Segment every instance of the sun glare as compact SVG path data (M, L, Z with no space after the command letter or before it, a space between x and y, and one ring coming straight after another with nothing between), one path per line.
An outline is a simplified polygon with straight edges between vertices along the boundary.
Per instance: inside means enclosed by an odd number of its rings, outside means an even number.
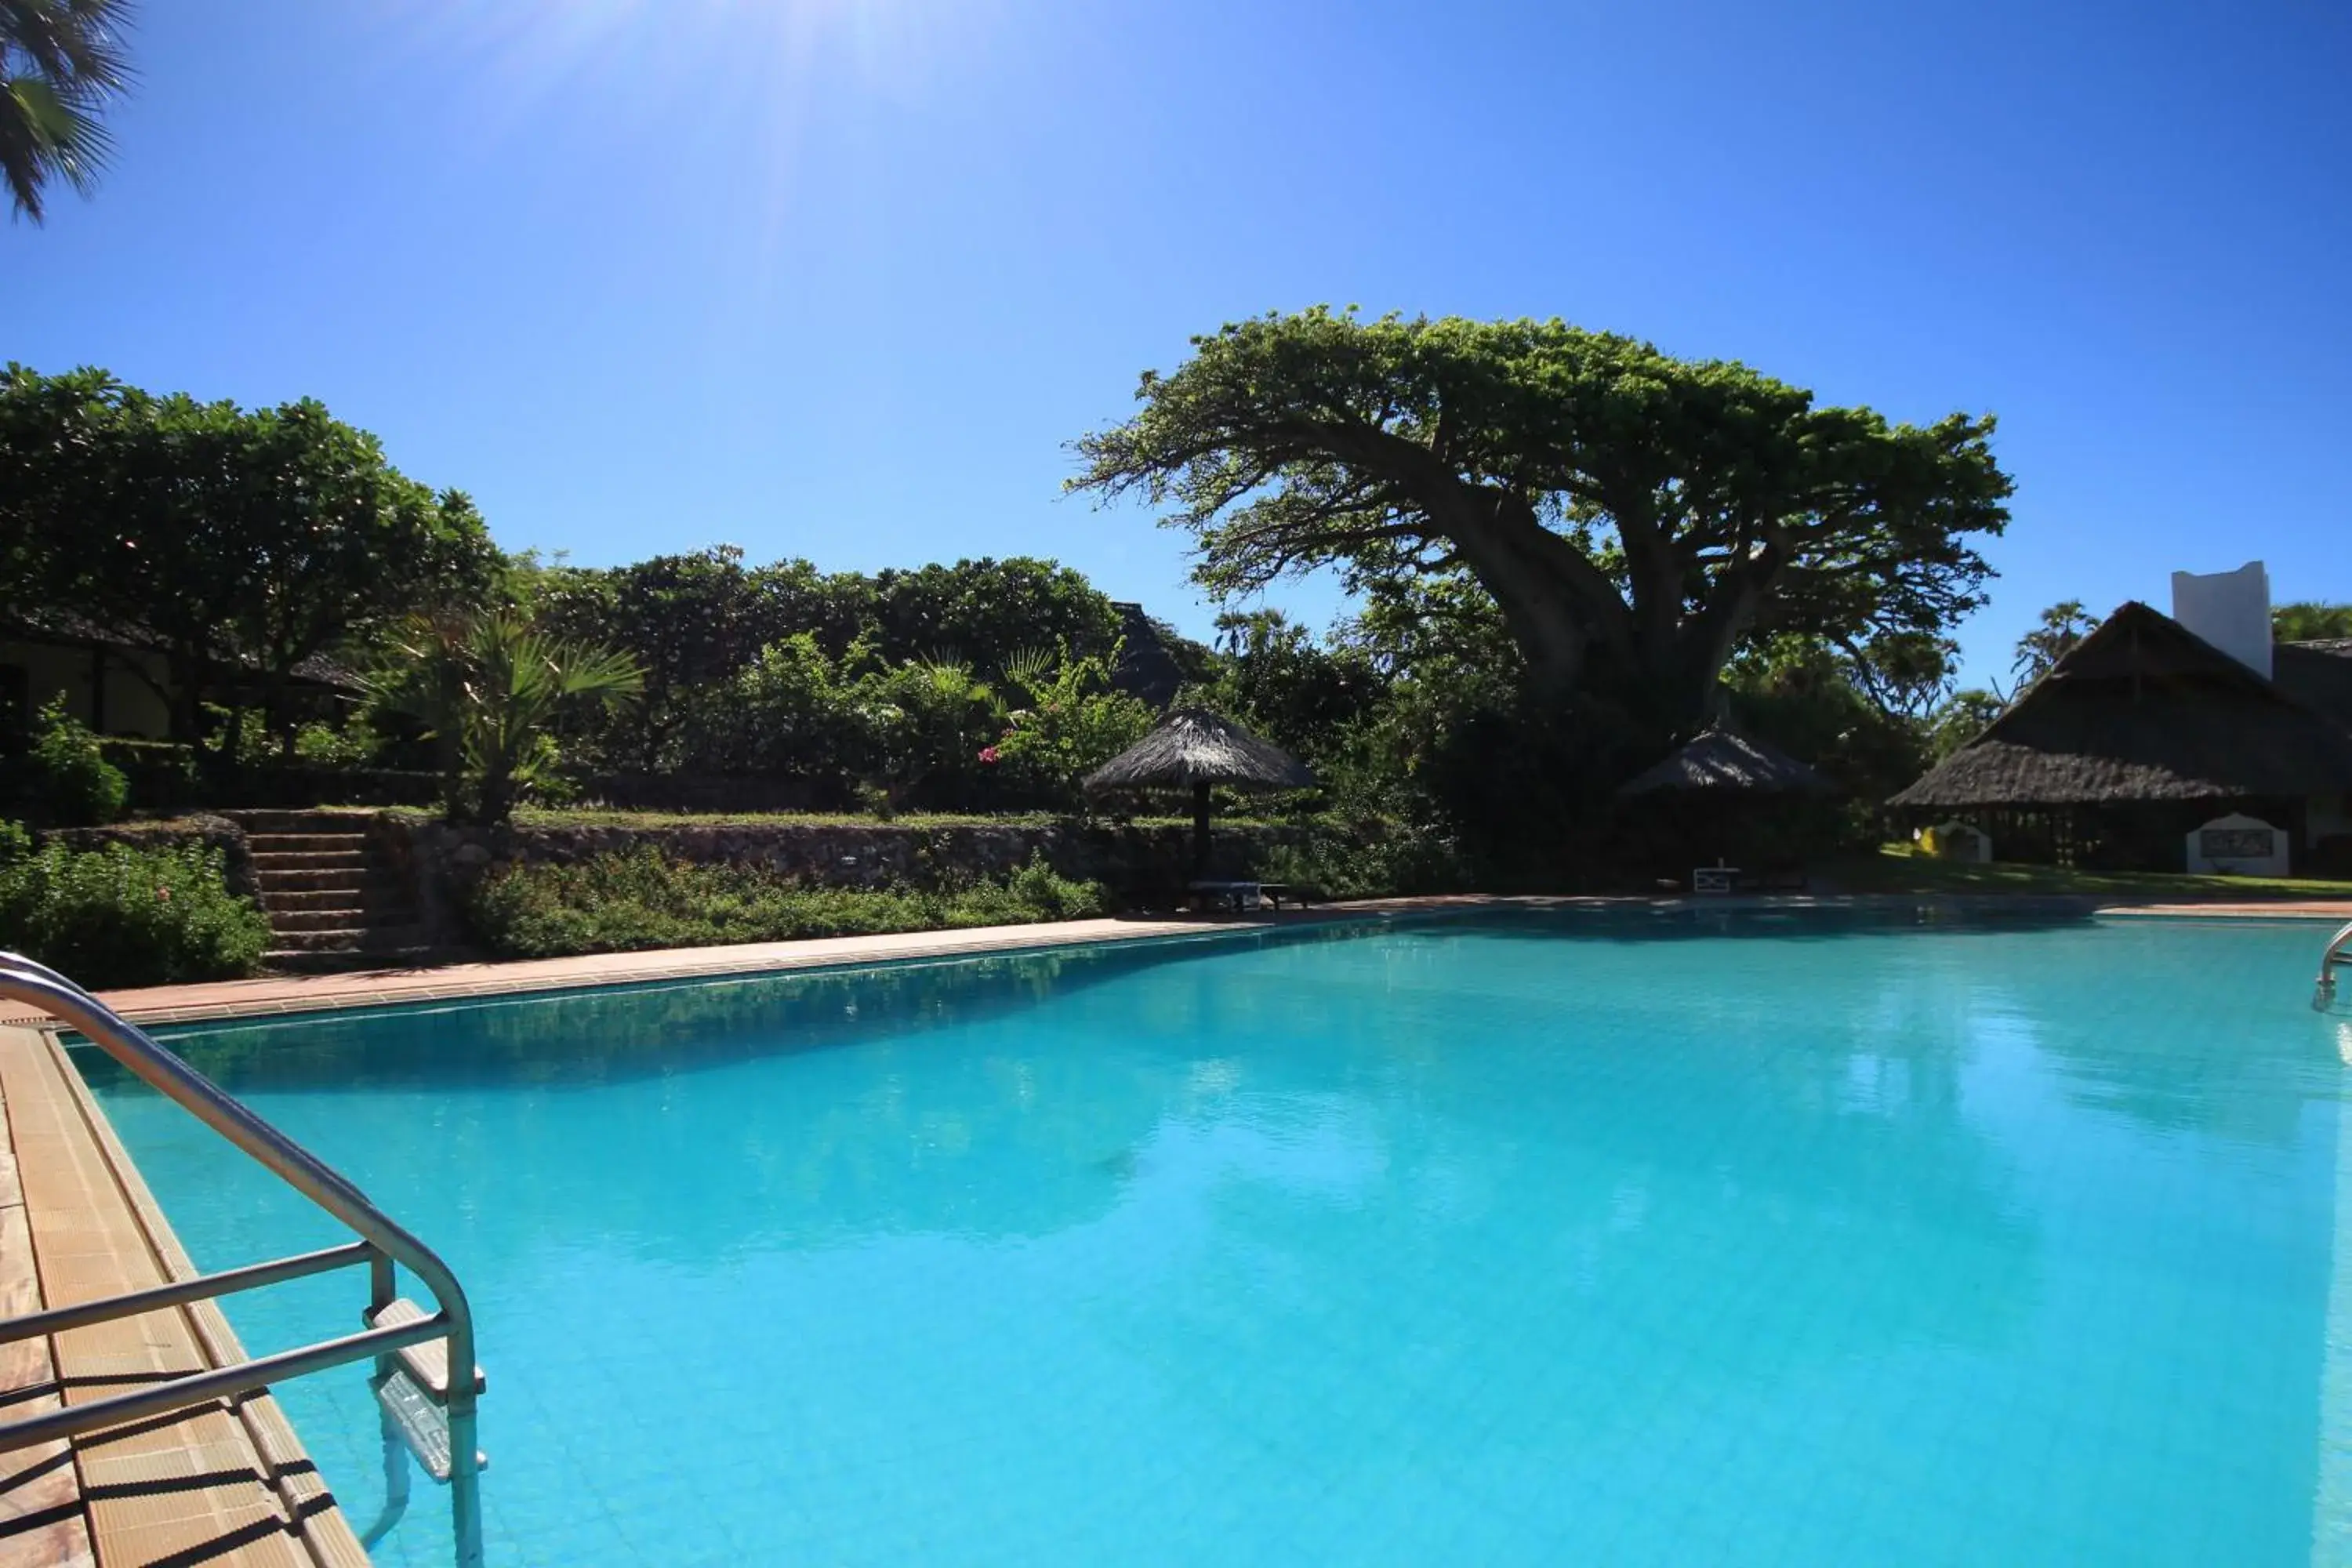
M579 79L619 72L650 87L698 93L717 80L755 79L772 92L810 80L815 73L847 74L859 87L888 95L919 89L939 70L971 58L990 37L998 6L985 2L941 5L934 0L429 0L425 5L402 5L386 23L416 53L446 61L488 61L526 100Z

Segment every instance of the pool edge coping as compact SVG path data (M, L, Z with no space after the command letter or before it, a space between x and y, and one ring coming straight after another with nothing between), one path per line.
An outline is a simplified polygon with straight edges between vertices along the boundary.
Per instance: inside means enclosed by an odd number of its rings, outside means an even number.
M286 1549L320 1568L362 1568L373 1560L269 1388L236 1399L202 1403L173 1418L152 1419L23 1452L63 1456L61 1496L53 1476L45 1527L0 1541L0 1564L59 1561L72 1568L104 1568L122 1552L144 1561L151 1531L177 1529L180 1550L228 1568L244 1563L282 1564ZM13 1245L0 1263L0 1286L15 1296L29 1291L32 1310L54 1304L42 1238L61 1224L73 1232L114 1235L132 1256L143 1250L158 1282L194 1278L198 1272L145 1179L55 1030L0 1024L0 1053L7 1058L5 1110L0 1112L0 1152L10 1165L10 1197L26 1222L21 1253ZM113 1479L96 1489L85 1471L89 1451L133 1446L160 1456L177 1456L187 1421L226 1416L234 1440L254 1462L247 1480L219 1479L212 1491L249 1510L238 1489L257 1484L285 1522L255 1537L247 1526L206 1537L185 1510L191 1493L175 1476L189 1464L165 1458L166 1472L145 1488ZM47 1114L79 1123L108 1180L106 1194L79 1184L79 1204L36 1192L50 1184L23 1179L37 1165L47 1171L62 1157L55 1139L36 1140L28 1150L20 1130L35 1101ZM216 1301L203 1300L119 1321L123 1325L161 1319L166 1328L138 1331L143 1341L158 1332L183 1340L202 1366L226 1367L250 1359ZM13 1368L16 1408L43 1408L33 1388L60 1389L74 1377L61 1335L41 1335L37 1357ZM174 1500L168 1518L146 1518L143 1499L155 1489ZM63 1559L12 1556L19 1544L37 1552L68 1542ZM19 1486L34 1485L46 1468L37 1463L19 1469ZM102 1519L98 1504L103 1499L121 1517ZM79 1337L106 1332L102 1326L69 1331ZM211 1507L205 1518L233 1515L234 1509ZM202 1451L217 1459L217 1433ZM110 1476L123 1463L118 1453L108 1458Z

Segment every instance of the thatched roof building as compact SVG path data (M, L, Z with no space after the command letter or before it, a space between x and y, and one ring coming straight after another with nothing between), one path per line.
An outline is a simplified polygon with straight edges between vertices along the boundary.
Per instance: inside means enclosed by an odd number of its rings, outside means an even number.
M1622 798L1664 792L1735 792L1745 795L1828 794L1834 789L1830 780L1810 766L1761 742L1722 728L1710 728L1672 754L1622 785L1617 793Z
M1166 710L1184 684L1184 674L1160 631L1139 603L1115 602L1112 607L1121 617L1119 659L1109 679L1114 689L1150 703L1154 709Z
M2063 807L2164 802L2295 801L2352 791L2352 724L2314 704L2334 692L2352 700L2352 679L2320 645L2286 645L2278 651L2307 650L2283 660L2270 680L2145 604L2126 603L2009 707L1983 733L1892 799L1894 807L1937 811L1995 807Z
M2273 682L2290 696L2314 710L2335 720L2352 731L2352 638L2276 644L2273 648Z

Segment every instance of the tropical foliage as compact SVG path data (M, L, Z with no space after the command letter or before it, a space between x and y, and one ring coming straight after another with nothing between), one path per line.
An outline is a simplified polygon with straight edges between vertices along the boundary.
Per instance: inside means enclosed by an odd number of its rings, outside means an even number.
M21 827L0 822L0 947L22 952L94 986L132 986L238 977L256 971L270 935L266 919L251 902L227 891L220 851L195 846L150 850L118 845L89 852L53 844L35 850Z
M2275 605L2273 612L2274 637L2278 641L2306 641L2352 638L2352 604L2335 604L2312 601L2301 601Z
M127 775L106 759L100 738L68 713L61 697L46 705L35 718L31 744L6 770L19 809L31 820L44 826L89 826L112 822L122 815L130 794Z
M578 762L602 770L729 772L753 765L807 778L893 775L907 783L919 769L866 756L830 768L821 750L783 754L774 742L758 744L765 762L750 763L739 688L779 647L789 668L774 672L788 689L837 687L877 671L963 669L971 684L996 689L1010 661L1038 648L1067 647L1076 658L1108 655L1118 640L1119 619L1109 601L1076 572L1033 559L967 561L903 572L823 574L804 560L748 567L739 549L722 546L609 569L536 568L520 584L545 626L561 637L598 642L631 656L646 674L643 701L573 727L565 739ZM954 701L953 690L916 691L922 676L906 676L898 695L878 700L910 714L919 731ZM961 727L949 723L941 734L963 739Z
M855 889L808 885L751 866L692 864L648 848L569 864L520 864L487 877L471 897L469 916L478 939L494 953L515 958L1057 921L1099 915L1106 906L1100 887L1062 878L1036 861L1004 880L939 889Z
M629 656L552 637L520 612L501 608L416 617L392 637L371 685L379 707L419 721L442 759L445 808L453 819L495 825L506 822L520 801L552 772L557 755L551 731L566 708L611 708L624 705L642 692L644 677Z
M101 114L108 103L125 90L131 75L121 40L131 7L127 0L8 0L0 5L0 180L5 180L16 214L41 222L50 184L58 181L85 195L93 188L111 149Z
M2036 625L2021 637L2016 646L2011 673L2020 688L2038 680L2101 625L2101 617L2087 612L2082 601L2069 599L2042 611Z

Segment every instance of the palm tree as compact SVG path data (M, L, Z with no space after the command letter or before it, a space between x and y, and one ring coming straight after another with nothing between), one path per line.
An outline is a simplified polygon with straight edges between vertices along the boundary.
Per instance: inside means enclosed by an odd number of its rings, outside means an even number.
M58 178L85 195L93 187L110 153L110 140L98 115L107 101L125 90L131 74L120 43L129 0L0 0L0 179L5 179L16 213L42 221L44 188Z
M424 722L442 751L445 807L452 819L499 825L556 760L549 728L561 711L574 704L613 708L642 694L644 674L629 656L560 639L540 631L526 615L506 609L415 617L390 639L389 658L370 682L378 703Z
M2041 678L2101 625L2101 617L2087 612L2082 601L2069 599L2043 610L2035 627L2021 636L2017 642L2012 672L2021 689Z

